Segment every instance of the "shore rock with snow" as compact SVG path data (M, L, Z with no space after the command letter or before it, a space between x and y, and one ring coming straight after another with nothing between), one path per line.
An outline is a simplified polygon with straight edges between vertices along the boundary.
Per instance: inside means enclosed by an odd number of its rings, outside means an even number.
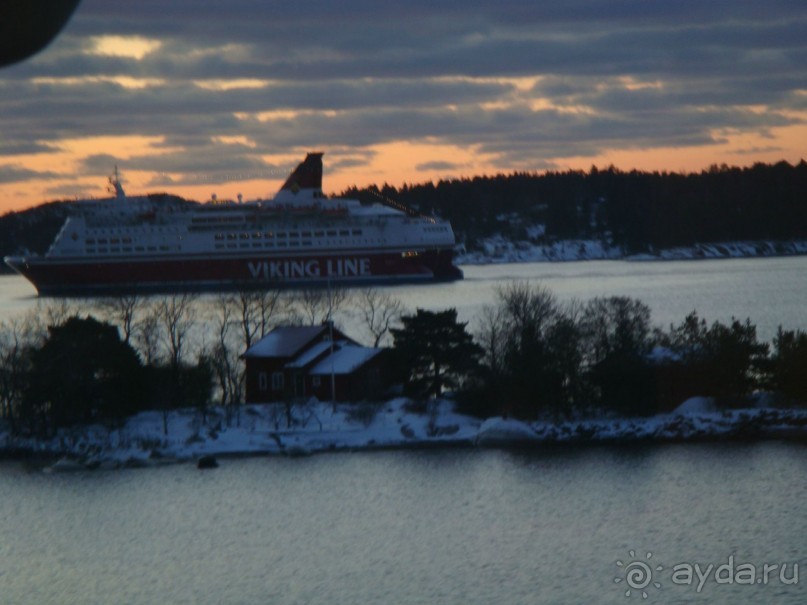
M500 417L495 417L485 420L479 428L475 440L475 444L483 446L518 445L533 444L538 441L538 437L534 429L527 423L514 419L508 419Z
M646 418L617 418L585 419L563 422L526 422L510 418L494 417L484 421L456 413L450 401L435 402L427 413L415 411L405 398L374 405L378 410L371 419L358 419L350 405L333 406L329 403L309 402L298 411L297 422L291 427L285 427L285 410L283 404L245 405L239 418L226 418L225 410L209 410L205 424L196 409L171 411L168 418L169 434L164 434L162 413L144 412L130 418L119 428L110 429L95 425L62 431L54 438L45 440L15 436L0 424L0 452L8 456L30 456L63 459L50 467L54 471L88 468L102 469L146 467L200 459L205 456L272 455L304 456L321 452L438 447L548 447L554 444L579 444L648 442L653 443L732 440L785 439L807 440L807 410L764 408L717 411L709 398L694 398L683 403L675 412Z

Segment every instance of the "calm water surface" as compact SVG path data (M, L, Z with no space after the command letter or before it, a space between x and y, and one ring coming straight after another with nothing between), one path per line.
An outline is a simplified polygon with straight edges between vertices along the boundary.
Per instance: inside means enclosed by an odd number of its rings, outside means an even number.
M807 328L807 256L776 258L649 262L603 261L510 264L463 267L466 278L458 282L410 287L402 286L387 289L412 309L419 307L436 310L456 307L462 319L473 323L484 305L494 302L497 289L515 280L528 280L546 285L562 300L577 299L586 300L596 296L624 295L639 298L651 307L655 324L666 328L671 323L680 323L689 312L696 310L709 321L751 318L758 328L758 335L767 340L773 337L779 324L790 329ZM23 278L16 276L0 276L0 319L35 307L37 303L34 289ZM350 317L344 321L350 329Z
M224 461L218 470L206 472L186 464L153 469L49 475L11 462L0 465L0 588L3 603L61 604L80 603L298 604L417 603L475 604L618 603L644 601L638 593L625 598L625 571L615 563L652 553L653 577L662 587L648 586L648 603L736 603L807 603L807 447L770 442L747 445L709 445L569 448L527 453L491 451L399 452L323 455L305 459L260 458ZM725 565L732 555L736 565L788 564L788 581L797 562L803 569L800 584L783 584L775 573L765 585L718 584L710 579L701 588L672 582L672 568L679 563Z

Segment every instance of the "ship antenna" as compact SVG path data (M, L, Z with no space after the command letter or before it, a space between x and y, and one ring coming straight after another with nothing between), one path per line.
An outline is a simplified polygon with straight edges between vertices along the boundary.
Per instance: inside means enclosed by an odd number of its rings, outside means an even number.
M112 187L114 192L117 199L122 199L126 197L119 177L118 166L115 164L113 176L109 177L109 183Z

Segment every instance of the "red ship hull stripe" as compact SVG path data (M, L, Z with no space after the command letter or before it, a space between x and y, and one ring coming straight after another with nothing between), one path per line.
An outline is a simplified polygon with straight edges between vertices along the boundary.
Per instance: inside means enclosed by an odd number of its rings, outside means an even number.
M433 250L409 256L395 253L364 253L291 255L283 257L256 254L234 258L210 257L195 257L154 259L118 258L69 261L50 259L28 259L15 268L37 287L40 293L77 292L131 287L158 288L162 285L180 288L232 287L241 285L272 286L335 282L408 281L458 279L462 277L462 272L452 264L452 251Z

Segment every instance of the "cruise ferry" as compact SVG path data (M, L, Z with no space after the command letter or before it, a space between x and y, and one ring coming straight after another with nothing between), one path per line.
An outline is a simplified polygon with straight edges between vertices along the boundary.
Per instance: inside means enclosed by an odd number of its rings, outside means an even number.
M356 200L330 199L322 193L322 153L309 153L291 174L272 200L197 203L140 196L127 197L117 175L110 179L116 196L104 199L78 201L45 255L9 256L4 261L33 284L41 295L87 295L123 292L154 292L289 287L303 287L311 285L416 282L462 279L462 271L453 264L454 234L448 222L384 204L365 205Z

